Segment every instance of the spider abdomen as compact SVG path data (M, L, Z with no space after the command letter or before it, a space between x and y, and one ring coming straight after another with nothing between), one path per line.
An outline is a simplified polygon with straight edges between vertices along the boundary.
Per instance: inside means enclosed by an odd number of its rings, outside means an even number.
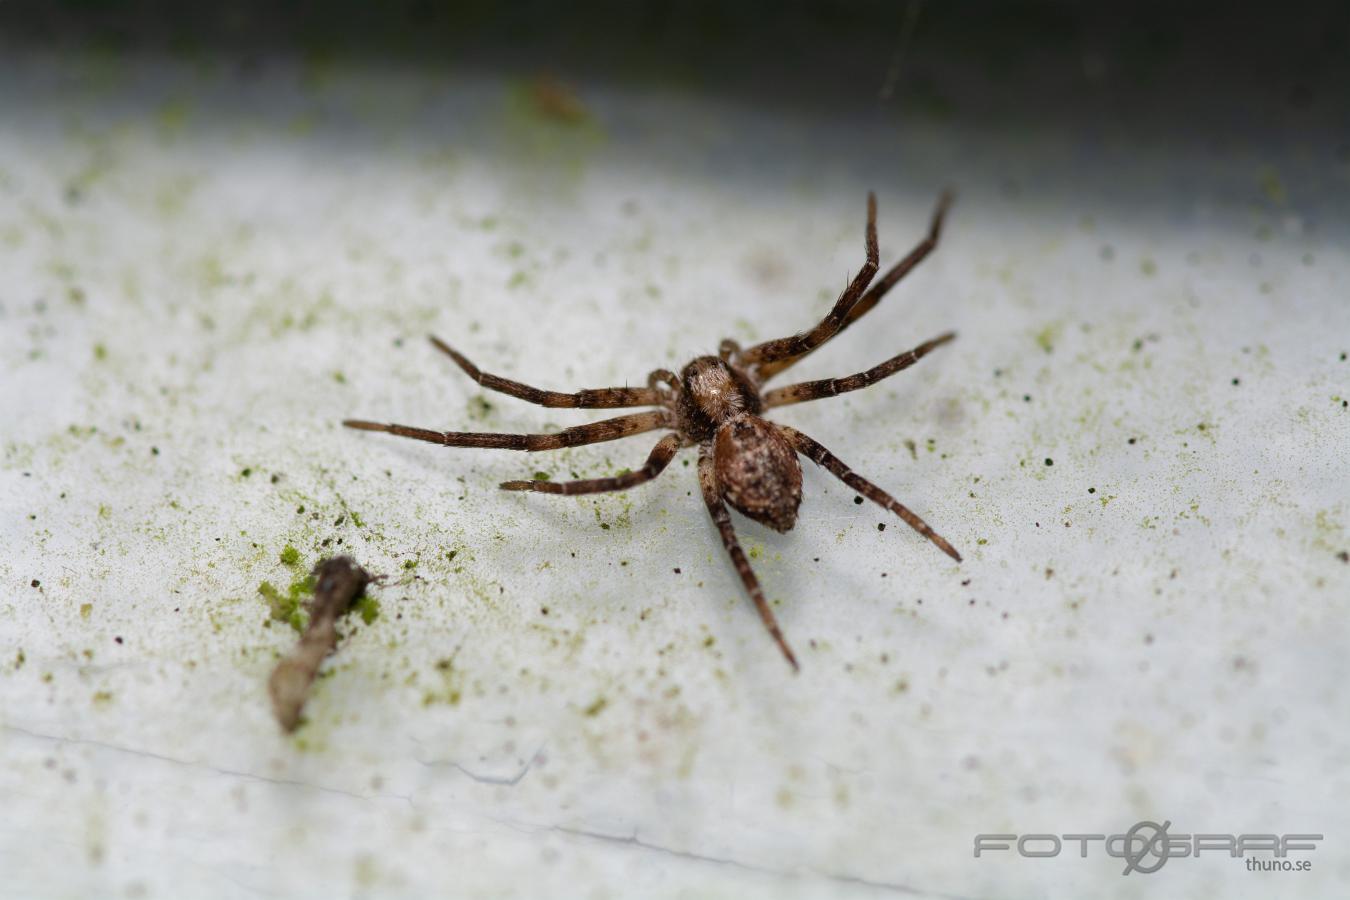
M801 500L802 475L796 452L779 431L767 421L754 415L745 414L723 424L716 432L713 448L717 479L727 502L743 514L780 532L786 532L794 526Z

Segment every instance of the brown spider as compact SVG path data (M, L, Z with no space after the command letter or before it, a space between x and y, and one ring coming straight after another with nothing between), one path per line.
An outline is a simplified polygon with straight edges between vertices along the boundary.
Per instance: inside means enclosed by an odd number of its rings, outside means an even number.
M659 410L620 416L551 433L523 434L445 432L359 420L344 420L346 427L383 432L449 446L541 451L608 441L655 430L672 430L657 443L642 468L619 476L566 482L507 481L501 489L567 495L625 490L658 477L682 447L699 446L698 475L703 498L735 566L764 623L794 670L799 667L736 537L726 504L781 533L793 528L801 500L802 475L796 454L801 454L831 472L859 494L890 510L959 563L961 555L922 519L877 486L858 475L823 446L800 431L761 418L763 410L862 389L908 367L956 336L950 331L865 371L845 377L798 383L761 393L761 385L807 356L876 306L889 289L935 249L951 195L944 191L933 214L928 234L916 247L869 288L878 268L875 196L868 195L865 264L821 322L805 333L764 342L743 350L734 341L722 340L718 356L701 356L688 363L678 376L663 368L650 373L646 388L616 387L565 393L543 390L479 370L472 362L437 338L430 340L480 385L548 408L607 408L653 406Z

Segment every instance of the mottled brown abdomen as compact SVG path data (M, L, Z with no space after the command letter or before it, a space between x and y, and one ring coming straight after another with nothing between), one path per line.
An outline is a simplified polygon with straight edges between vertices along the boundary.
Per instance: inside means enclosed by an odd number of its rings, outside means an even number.
M755 415L745 414L725 423L717 430L714 442L715 472L725 500L743 514L780 532L785 532L793 528L801 500L802 475L796 452L773 425Z

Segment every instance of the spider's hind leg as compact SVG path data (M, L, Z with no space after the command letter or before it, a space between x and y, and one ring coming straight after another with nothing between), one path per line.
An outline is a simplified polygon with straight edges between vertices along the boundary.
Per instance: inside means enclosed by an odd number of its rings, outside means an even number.
M723 543L765 626L775 640L784 656L795 671L799 671L799 666L780 628L747 558L736 537L727 505L722 498L716 475L713 457L705 452L700 455L698 472L701 491L709 512L718 528Z
M961 555L949 542L936 532L921 518L878 486L857 474L822 445L802 432L780 424L776 425L798 452L829 471L862 496L895 513L912 528L957 562L963 561Z

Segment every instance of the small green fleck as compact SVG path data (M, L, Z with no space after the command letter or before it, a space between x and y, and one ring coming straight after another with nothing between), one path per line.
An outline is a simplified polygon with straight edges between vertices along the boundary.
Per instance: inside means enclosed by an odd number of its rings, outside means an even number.
M157 121L160 129L164 137L172 137L181 132L188 118L190 110L188 105L185 101L176 99L162 103L157 110Z
M363 594L355 603L353 607L362 620L364 624L368 625L374 622L380 615L380 606L379 601L372 597Z
M984 538L979 538L976 542L979 546L987 545L988 540Z
M284 564L290 567L296 566L300 560L300 555L298 550L289 544L284 547L280 554L280 561Z
M1144 258L1140 264L1140 270L1145 276L1152 277L1157 273L1157 264L1150 258Z
M105 345L101 343L96 343L93 348L93 352L95 359L102 361L107 359L108 351Z
M79 611L82 619L89 619L91 615L93 607L91 603L82 603Z
M333 374L333 378L336 383L341 384L346 384L347 380L343 372L339 371L335 371Z
M549 473L542 471L536 471L532 476L534 481L539 482L545 482L550 481L551 477Z
M1284 205L1287 201L1287 193L1277 172L1273 168L1268 168L1261 174L1260 186L1267 199L1277 205Z
M285 622L298 632L303 632L308 618L303 601L312 596L316 586L315 578L310 575L292 582L284 594L269 582L265 581L259 585L258 592L268 601L272 620Z
M586 708L582 713L588 717L593 717L598 715L607 705L607 700L603 697L599 697Z
M1055 343L1059 335L1060 327L1058 323L1053 323L1046 326L1035 335L1035 340L1038 346L1046 353L1051 353L1054 349Z
M403 568L406 570L410 570L415 569L419 562L415 559L409 559L404 561Z

